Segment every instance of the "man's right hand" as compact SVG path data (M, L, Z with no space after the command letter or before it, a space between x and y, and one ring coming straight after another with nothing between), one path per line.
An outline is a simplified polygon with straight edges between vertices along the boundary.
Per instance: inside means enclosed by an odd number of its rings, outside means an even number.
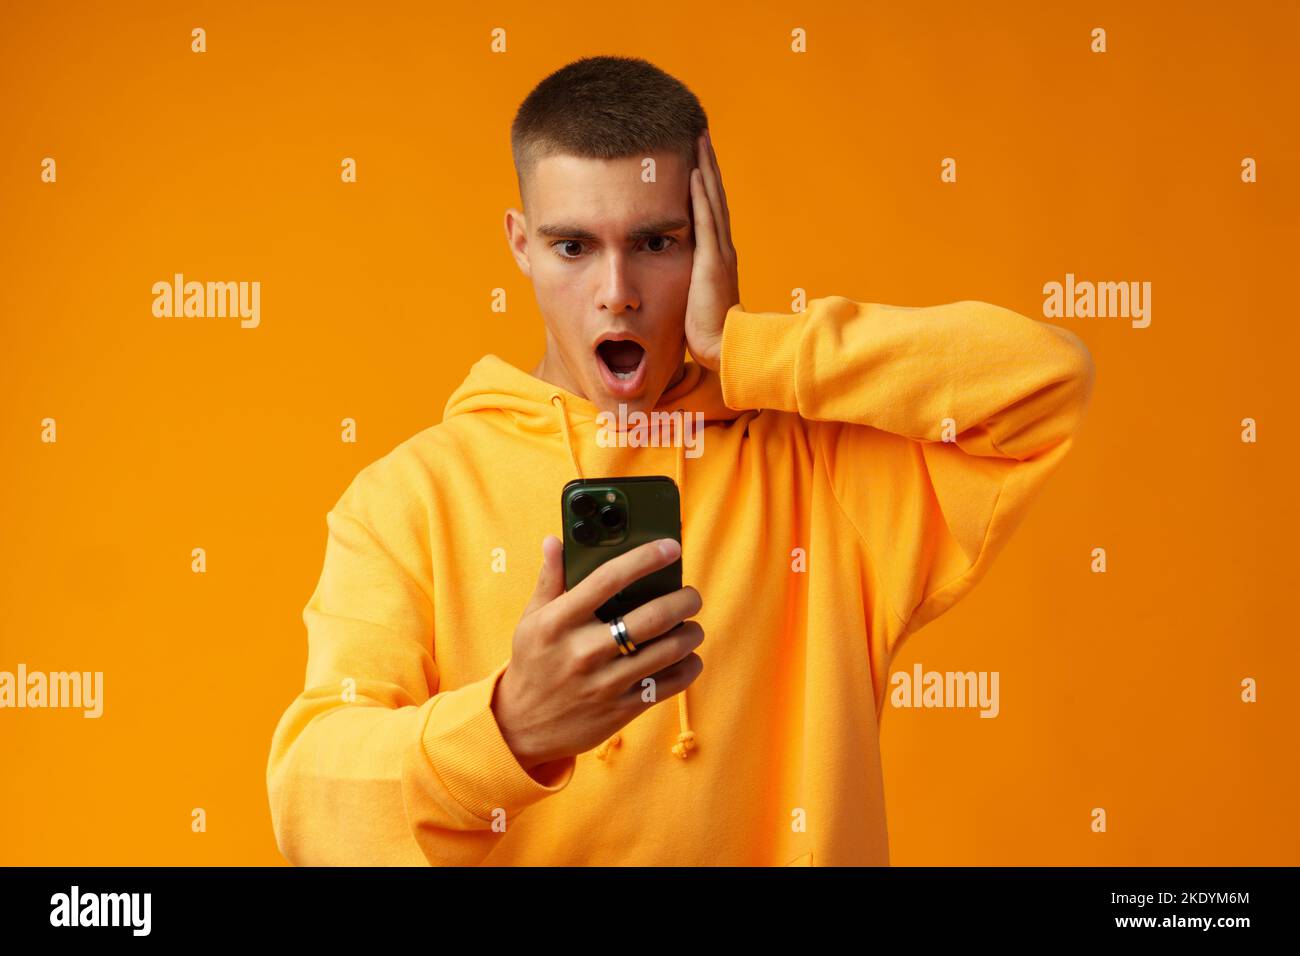
M564 591L563 543L551 534L542 543L543 563L536 589L515 631L511 661L498 682L491 705L505 741L526 771L591 749L655 703L671 698L691 684L702 671L703 661L694 651L705 639L701 625L686 619L698 613L703 603L695 588L688 586L645 603L622 617L637 651L623 656L606 624L594 615L597 608L629 584L679 559L681 546L673 539L652 540L602 564L570 591ZM648 676L655 680L655 701L643 701L641 681Z

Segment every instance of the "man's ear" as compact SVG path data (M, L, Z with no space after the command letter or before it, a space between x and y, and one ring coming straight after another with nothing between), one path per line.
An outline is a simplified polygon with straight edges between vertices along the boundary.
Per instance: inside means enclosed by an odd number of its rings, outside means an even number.
M504 223L507 241L511 252L523 274L531 280L531 265L529 260L527 242L527 226L524 214L517 209L511 208L506 211Z

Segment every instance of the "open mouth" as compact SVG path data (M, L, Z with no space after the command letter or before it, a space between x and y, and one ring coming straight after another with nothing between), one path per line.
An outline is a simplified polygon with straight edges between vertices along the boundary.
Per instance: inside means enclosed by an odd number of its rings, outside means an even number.
M631 382L636 376L645 359L646 353L643 347L634 341L628 340L605 340L598 345L596 351L599 358L609 372L616 380Z

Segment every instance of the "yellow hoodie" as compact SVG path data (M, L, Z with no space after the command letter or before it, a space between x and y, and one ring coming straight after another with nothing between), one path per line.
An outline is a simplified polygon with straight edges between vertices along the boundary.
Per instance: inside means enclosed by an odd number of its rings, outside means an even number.
M704 413L702 455L677 447L601 447L597 406L489 354L476 362L446 405L443 418L360 471L326 517L329 531L320 581L303 612L309 638L305 690L290 704L274 733L267 769L271 816L280 851L293 863L312 865L872 865L889 863L878 734L890 660L906 637L953 605L980 580L1039 488L1069 450L1089 402L1096 370L1074 332L970 300L928 308L899 308L828 296L795 315L729 310L718 374L687 360L685 377L662 397L657 409ZM599 748L525 772L506 745L491 709L492 694L511 654L513 632L537 581L543 536L559 533L560 489L572 477L671 474L682 492L683 581L701 592L704 672L686 691L649 708Z

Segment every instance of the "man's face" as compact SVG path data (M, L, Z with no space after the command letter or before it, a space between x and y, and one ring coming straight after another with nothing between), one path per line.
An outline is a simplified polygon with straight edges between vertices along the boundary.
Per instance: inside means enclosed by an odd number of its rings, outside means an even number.
M546 329L546 354L533 374L588 399L600 409L616 413L620 402L630 411L651 411L661 394L679 380L684 371L684 319L692 269L694 238L690 216L689 167L677 154L654 153L656 182L642 182L642 156L605 161L558 154L540 160L526 184L527 218L516 209L507 210L505 226L510 246L522 271L530 277ZM625 341L598 344L611 336Z

